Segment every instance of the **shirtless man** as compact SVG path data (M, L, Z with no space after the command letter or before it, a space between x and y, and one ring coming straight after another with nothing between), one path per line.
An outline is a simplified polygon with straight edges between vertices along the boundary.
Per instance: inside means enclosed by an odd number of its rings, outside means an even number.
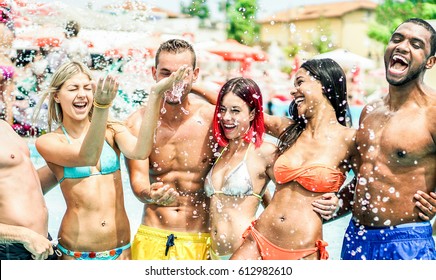
M26 142L16 134L7 122L0 120L0 225L0 260L21 260L25 259L29 260L33 259L40 260L46 259L54 253L51 243L48 238L48 211L44 199L38 174L33 165L30 158L30 152ZM47 172L47 168L42 168L40 177L48 176L53 178L51 172Z
M192 68L185 82L181 96L171 93L166 93L155 135L154 147L148 159L143 161L127 160L132 190L140 201L145 203L144 206L142 222L132 243L132 259L177 259L202 260L208 258L209 244L209 233L208 214L209 202L203 190L204 179L211 166L214 150L214 146L211 126L214 110L214 106L208 102L190 94L192 85L197 79L199 70L196 66L196 58L193 48L187 41L172 39L162 44L156 54L155 65L152 69L152 74L156 82L168 77L183 66ZM127 124L136 136L138 133L140 124L146 108L144 107L132 114L127 120Z
M157 51L155 65L152 69L153 76L156 82L165 79L182 67L191 67L190 73L185 80L185 84L181 98L170 93L165 94L164 102L155 135L154 146L148 160L140 161L126 160L133 192L144 205L142 222L132 243L132 259L157 259L200 260L209 258L208 254L210 245L209 210L209 200L204 193L204 180L212 165L217 148L212 136L212 123L215 106L205 100L201 99L196 95L208 97L203 88L197 86L193 89L193 83L197 80L199 70L196 66L196 56L191 45L185 41L176 39L164 42ZM131 130L133 134L138 135L139 126L148 108L144 107L131 115L127 121L127 125ZM327 199L315 207L328 216L333 212L329 206L337 201ZM330 209L326 212L323 208Z
M352 205L346 205L348 200L344 199L345 208L352 207L352 218L345 234L341 255L341 259L436 259L435 243L432 237L432 228L428 219L433 217L436 211L434 202L436 185L436 91L424 84L423 79L426 70L431 68L435 65L436 35L435 30L426 22L420 19L410 19L399 25L391 37L385 51L386 78L389 84L389 94L377 104L366 105L362 113L356 137L356 144L360 152L360 159L357 177L357 184Z

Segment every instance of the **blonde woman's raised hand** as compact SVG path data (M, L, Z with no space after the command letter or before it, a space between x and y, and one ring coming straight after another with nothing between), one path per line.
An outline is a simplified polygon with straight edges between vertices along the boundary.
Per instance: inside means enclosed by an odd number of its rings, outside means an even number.
M95 86L94 97L94 107L105 109L110 107L117 94L118 90L119 84L115 78L109 75L104 78L99 78L97 85Z
M192 71L192 67L185 65L179 68L176 72L171 73L171 75L162 79L157 83L153 86L151 90L152 94L157 94L163 96L164 93L168 93L171 94L176 95L174 91L177 91L177 89L182 90L186 87L187 82L186 81L189 77L189 76Z

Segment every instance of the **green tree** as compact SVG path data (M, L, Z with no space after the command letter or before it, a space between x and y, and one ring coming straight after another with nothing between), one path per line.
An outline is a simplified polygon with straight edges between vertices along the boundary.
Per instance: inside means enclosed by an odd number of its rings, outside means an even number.
M209 18L210 17L210 13L209 8L207 4L207 0L191 0L187 6L184 2L180 2L180 9L183 14L188 14L194 17L199 17L202 21Z
M326 18L320 18L318 21L318 32L315 32L315 33L312 39L312 46L319 54L327 52L332 50L333 44L331 40L331 32L329 23L324 19Z
M436 0L386 0L377 7L375 11L376 15L376 22L371 24L370 25L368 31L368 37L385 45L387 44L393 31L400 23L409 18L415 17L422 18L427 20L436 18Z
M256 16L258 8L256 0L235 0L231 1L226 1L225 5L227 7L226 11L227 25L227 38L238 40L237 41L246 45L252 45L259 41L260 26L256 21Z

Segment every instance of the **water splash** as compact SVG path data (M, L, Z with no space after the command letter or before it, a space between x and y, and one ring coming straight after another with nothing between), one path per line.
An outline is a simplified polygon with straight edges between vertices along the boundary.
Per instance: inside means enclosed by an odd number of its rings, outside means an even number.
M180 82L174 83L173 86L172 92L172 96L176 97L181 104L181 98L183 94L185 87L187 84L186 82L182 81Z
M189 111L182 107L181 108L182 112L186 115L189 115ZM180 100L180 102L181 102L181 101Z
M220 213L221 213L224 206L223 205L221 201L221 200L218 199L216 204L217 212Z
M293 33L295 33L297 30L296 25L292 23L291 22L289 29L290 27L290 32Z

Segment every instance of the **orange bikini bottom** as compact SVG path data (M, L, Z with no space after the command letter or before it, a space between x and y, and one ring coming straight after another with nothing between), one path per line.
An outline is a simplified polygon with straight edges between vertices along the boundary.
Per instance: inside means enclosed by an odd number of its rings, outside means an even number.
M307 249L298 249L294 250L284 249L277 246L272 243L263 236L260 232L256 230L252 224L247 229L243 235L244 240L250 233L255 240L263 260L298 260L317 252L320 251L320 260L328 260L329 255L325 248L329 244L323 240L319 240L314 243L316 247Z

